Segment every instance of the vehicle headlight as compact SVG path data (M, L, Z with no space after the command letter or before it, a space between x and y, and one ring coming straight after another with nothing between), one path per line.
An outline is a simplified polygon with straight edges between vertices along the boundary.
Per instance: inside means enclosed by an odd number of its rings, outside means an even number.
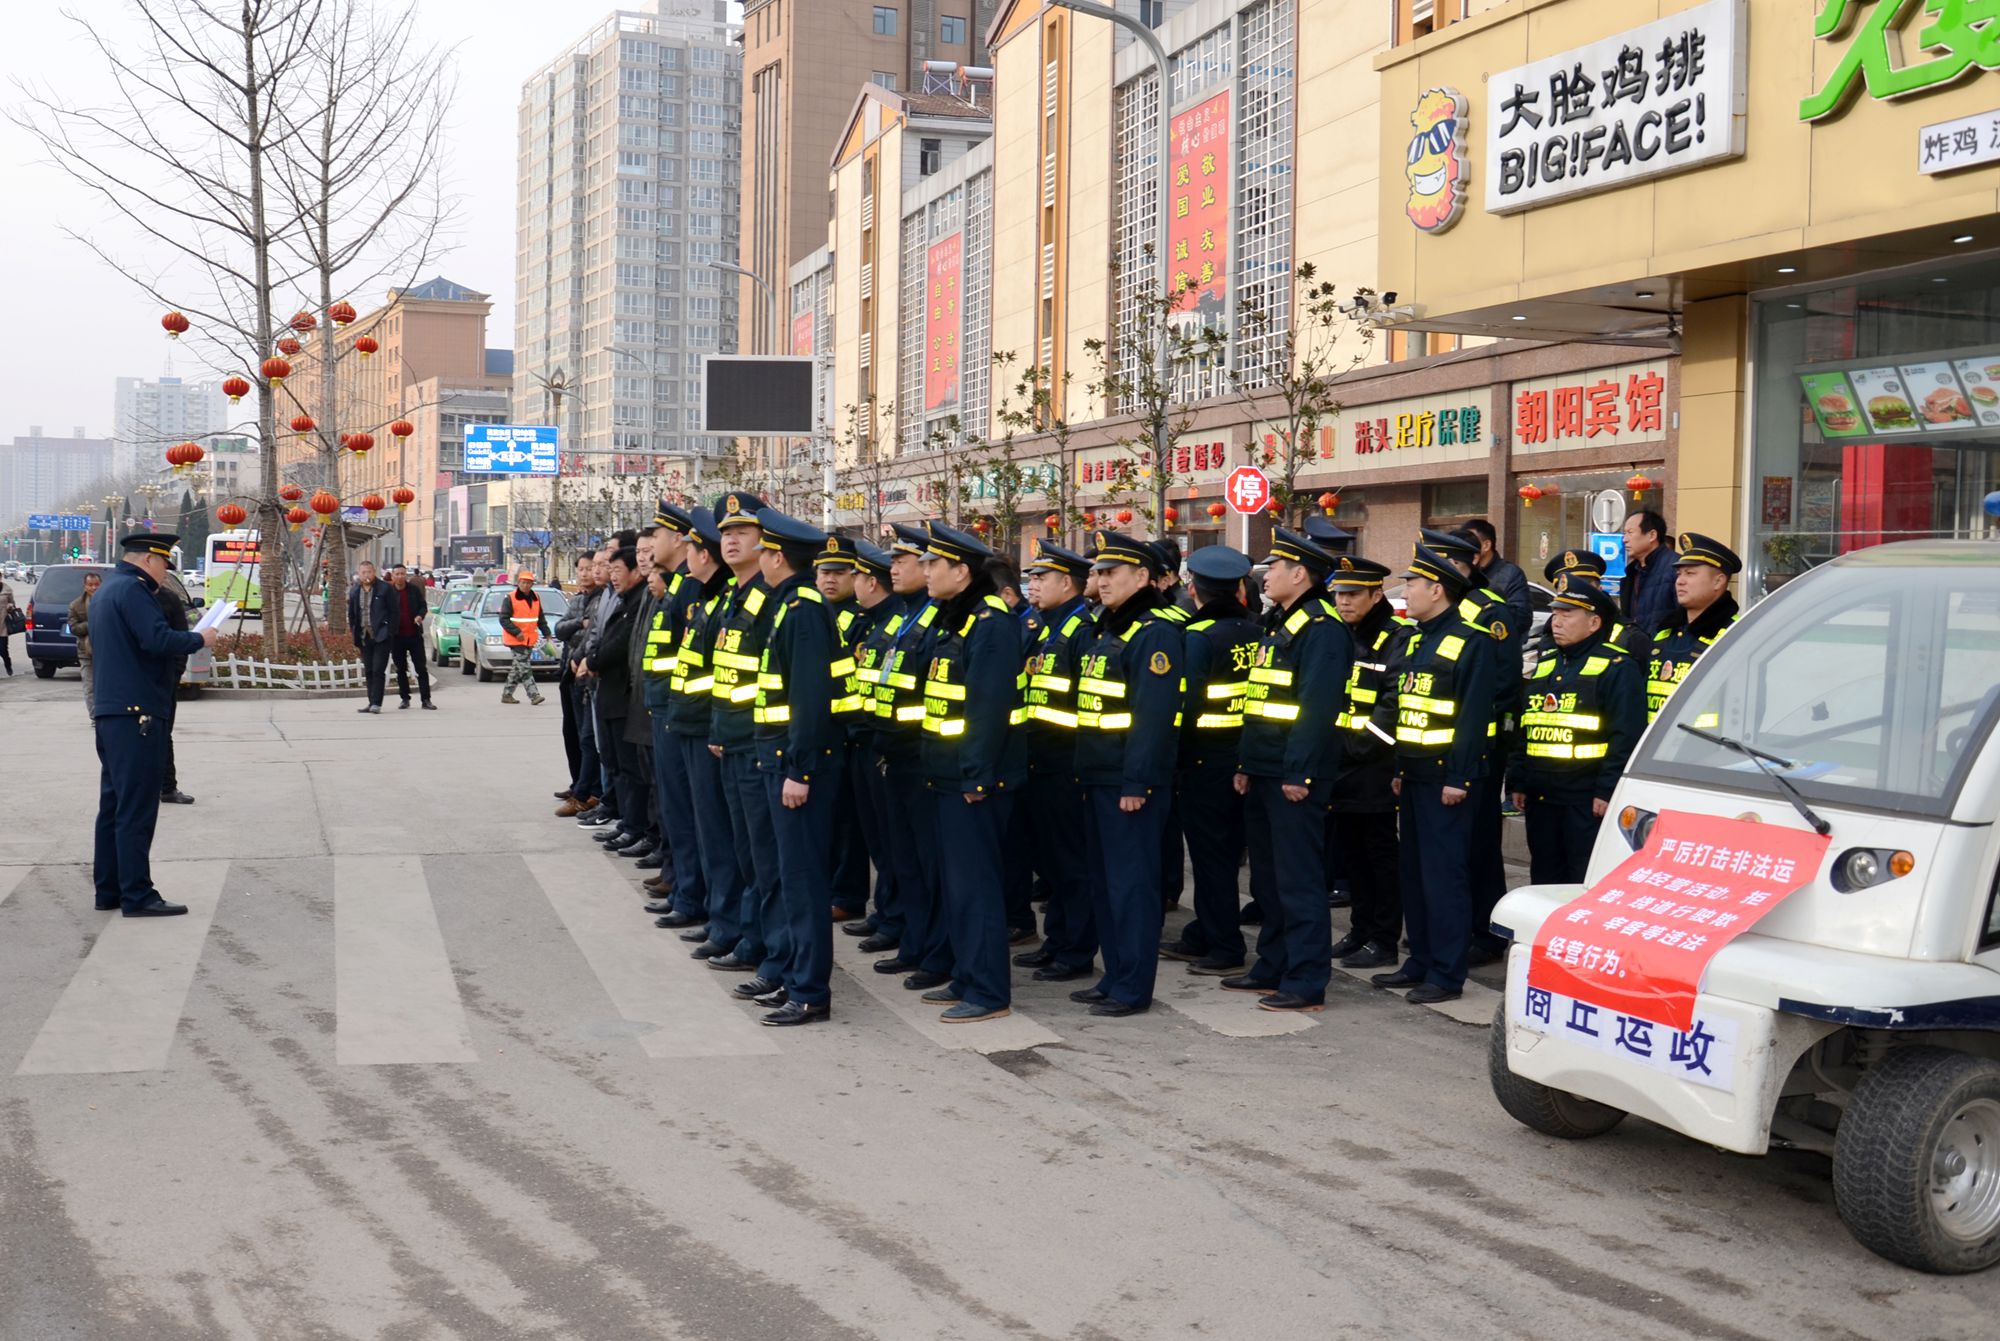
M482 640L483 644L487 646L501 646L504 642L504 636L496 634L485 636Z
M1637 852L1643 848L1657 819L1656 813L1631 805L1624 806L1618 816L1618 829L1632 850Z
M1843 852L1831 867L1830 882L1837 891L1844 893L1859 891L1909 874L1915 867L1914 854L1904 850L1857 848Z

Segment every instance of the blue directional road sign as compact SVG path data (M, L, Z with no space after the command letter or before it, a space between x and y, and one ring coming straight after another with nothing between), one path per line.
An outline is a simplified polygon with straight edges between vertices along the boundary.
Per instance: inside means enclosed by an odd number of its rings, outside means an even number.
M1594 532L1589 535L1590 548L1595 555L1605 562L1605 577L1622 579L1626 574L1626 562L1625 539L1622 533L1602 533Z
M559 465L558 429L554 426L526 426L474 424L466 427L464 471L468 473L492 473L556 475Z
M35 530L88 531L93 528L93 518L84 514L30 514L27 523L28 529Z

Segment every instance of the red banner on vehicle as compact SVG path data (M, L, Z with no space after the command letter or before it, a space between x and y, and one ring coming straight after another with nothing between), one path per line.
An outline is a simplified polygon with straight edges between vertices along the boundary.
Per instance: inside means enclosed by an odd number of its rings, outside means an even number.
M1684 1031L1691 1028L1700 981L1715 953L1815 876L1831 840L1824 835L1756 822L1668 811L1660 813L1642 849L1542 923L1527 976L1530 986Z
M1172 142L1169 237L1175 289L1181 295L1177 311L1195 313L1206 324L1219 324L1227 300L1228 246L1230 95L1226 90L1171 119Z
M925 326L926 356L924 383L924 405L927 413L957 405L960 391L960 293L963 255L962 234L954 233L929 247L927 262L928 301Z

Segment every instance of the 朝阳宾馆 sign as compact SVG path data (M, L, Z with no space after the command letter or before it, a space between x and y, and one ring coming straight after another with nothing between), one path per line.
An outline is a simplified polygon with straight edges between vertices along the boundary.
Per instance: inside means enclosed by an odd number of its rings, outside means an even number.
M1511 213L1587 193L1614 188L1742 155L1745 145L1747 54L1745 0L1713 0L1594 43L1490 76L1483 118L1486 209L1495 214Z

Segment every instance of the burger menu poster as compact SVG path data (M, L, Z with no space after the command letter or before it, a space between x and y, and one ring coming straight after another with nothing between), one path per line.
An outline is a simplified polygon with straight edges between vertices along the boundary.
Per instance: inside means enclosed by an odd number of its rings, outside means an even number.
M1852 369L1848 375L1873 433L1886 435L1918 432L1921 426L1902 372L1896 367Z
M1829 438L1856 436L1864 432L1865 428L1858 411L1856 398L1843 372L1801 374L1801 381L1808 400L1811 404L1823 436Z
M2000 355L1990 355L1985 357L1955 360L1955 365L1973 409L1982 425L2000 425Z

